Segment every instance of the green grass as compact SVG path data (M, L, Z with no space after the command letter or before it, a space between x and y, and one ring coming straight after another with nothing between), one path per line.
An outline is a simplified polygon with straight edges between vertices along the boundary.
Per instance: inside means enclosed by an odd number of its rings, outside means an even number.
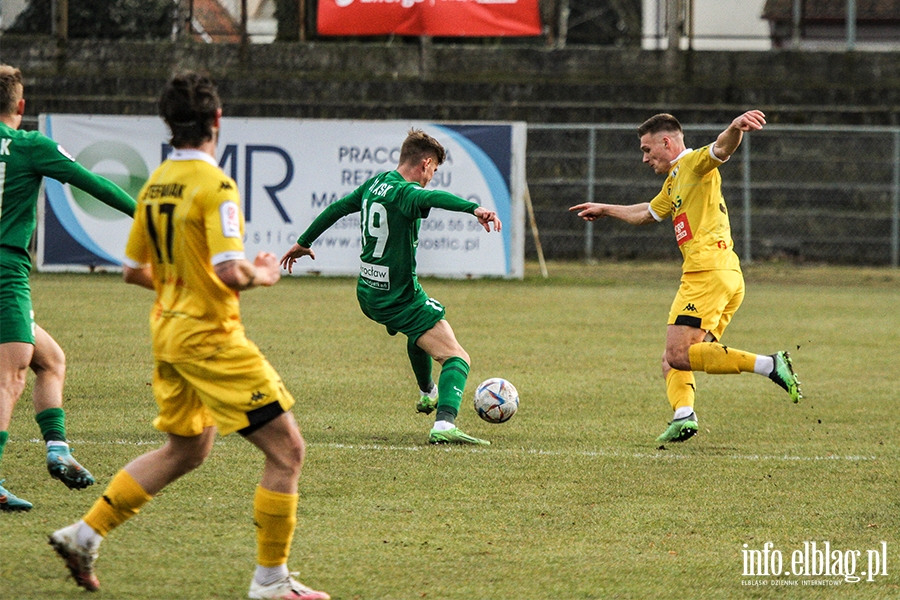
M659 371L668 309L679 279L677 264L549 264L551 278L543 281L530 263L525 281L423 281L426 290L448 307L448 320L474 361L460 424L465 431L494 442L486 449L430 447L425 443L431 419L415 413L416 388L406 361L405 341L364 318L356 304L353 280L344 278L286 279L273 288L243 294L244 324L296 396L295 412L309 446L302 478L299 520L289 564L302 580L341 599L406 599L807 598L892 598L900 596L896 349L900 346L899 274L891 270L768 265L747 267L748 296L723 341L754 353L790 349L807 398L795 406L781 389L759 376L697 376L700 435L685 444L660 448L653 442L671 416ZM118 275L39 274L32 279L37 318L68 353L66 406L75 455L99 478L99 486L76 493L47 477L28 390L16 408L2 471L13 491L36 504L30 514L0 514L0 598L37 599L82 597L45 541L48 533L81 517L124 463L163 441L150 423L156 411L150 388L151 360L147 319L152 293L121 283ZM255 559L251 498L261 470L260 454L237 436L220 438L205 466L169 487L103 544L98 565L102 599L245 598ZM770 540L784 555L785 568L805 540L861 552L888 544L888 576L853 584L772 589L775 577L743 577L742 549L760 549ZM493 375L509 378L521 393L520 411L510 422L495 426L478 420L469 403L474 384ZM768 582L764 588L741 585L749 580Z

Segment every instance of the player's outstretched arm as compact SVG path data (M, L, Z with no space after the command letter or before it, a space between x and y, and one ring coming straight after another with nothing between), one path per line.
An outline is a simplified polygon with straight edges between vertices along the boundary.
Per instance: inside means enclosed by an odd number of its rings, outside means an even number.
M620 205L596 203L582 203L569 208L569 212L576 212L578 216L587 221L593 221L606 217L610 217L618 219L633 225L641 225L656 222L649 209L649 203L642 203L630 205Z
M729 126L718 136L713 149L714 154L721 160L725 161L736 151L742 140L743 133L753 131L761 130L766 123L765 114L758 110L750 110L735 118Z
M73 163L74 171L68 182L76 187L90 194L105 204L132 217L136 208L136 201L117 185L108 179L99 175L94 174L77 163Z
M265 252L260 252L252 263L244 259L228 260L213 266L216 274L226 286L237 291L241 291L260 286L272 286L279 280L281 275L278 259L273 253Z
M308 256L315 261L315 255L313 249L300 245L299 243L295 243L282 257L280 261L280 266L292 274L292 268L295 262L304 256Z
M152 270L150 266L132 267L123 264L123 280L127 283L140 286L151 290L155 289L152 276Z
M490 232L492 222L495 231L501 231L502 227L501 221L495 211L491 211L482 207L477 207L473 213L485 230L485 231Z

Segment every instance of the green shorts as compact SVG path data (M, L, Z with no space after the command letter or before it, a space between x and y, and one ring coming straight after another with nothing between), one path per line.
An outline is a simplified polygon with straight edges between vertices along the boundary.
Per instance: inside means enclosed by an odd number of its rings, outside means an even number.
M390 335L395 335L399 332L405 334L413 342L443 319L446 312L442 304L436 300L427 296L424 291L420 290L411 302L402 307L389 310L374 310L369 307L362 296L358 295L359 304L364 314L374 321L385 326Z
M34 344L35 340L35 328L34 315L30 292L29 279L31 264L29 256L13 249L5 247L0 249L0 343L19 342Z

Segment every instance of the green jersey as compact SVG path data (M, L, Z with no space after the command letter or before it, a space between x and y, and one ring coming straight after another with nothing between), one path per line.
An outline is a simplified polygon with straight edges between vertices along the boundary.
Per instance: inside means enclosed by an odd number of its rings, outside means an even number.
M27 248L35 228L37 200L43 176L49 177L78 187L108 205L128 215L133 215L136 203L127 193L107 179L94 174L79 164L55 141L36 131L18 131L0 122L0 252L14 252L27 255Z
M366 314L377 317L392 315L410 304L422 291L416 276L416 253L421 219L426 218L433 207L472 214L480 206L448 192L423 189L418 183L406 181L397 170L378 174L346 196L327 207L297 240L301 246L308 247L327 229L341 217L360 211L361 238L360 273L357 286L358 299Z

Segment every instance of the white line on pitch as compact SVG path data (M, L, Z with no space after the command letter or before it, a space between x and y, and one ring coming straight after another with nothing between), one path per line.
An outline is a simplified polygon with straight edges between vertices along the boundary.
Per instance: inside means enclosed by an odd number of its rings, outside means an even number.
M663 453L627 452L608 450L547 450L524 448L474 448L462 446L404 446L376 444L308 443L311 448L319 447L340 450L352 450L366 452L410 452L433 451L481 453L502 453L544 456L570 456L624 458L660 460L696 460L724 459L742 461L773 461L792 462L815 461L841 461L854 462L878 460L876 455L837 455L813 456L746 454L692 455ZM80 440L69 440L75 445L109 445L158 446L164 444L164 439L131 441L123 440L94 441ZM43 444L43 440L32 438L28 442ZM227 443L221 438L217 438L216 445Z

